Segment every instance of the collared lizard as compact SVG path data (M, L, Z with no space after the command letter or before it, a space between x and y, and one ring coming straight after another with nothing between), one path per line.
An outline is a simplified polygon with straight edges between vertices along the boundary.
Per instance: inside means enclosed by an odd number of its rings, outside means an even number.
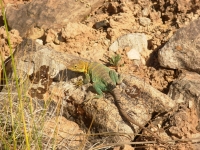
M113 70L102 64L95 62L91 62L83 60L75 59L73 59L67 67L69 70L77 72L81 72L85 74L85 77L83 81L84 84L88 83L91 81L92 81L94 89L95 89L98 95L94 98L99 98L103 96L103 91L109 91L113 96L115 100L117 106L120 112L126 120L134 124L139 127L148 132L152 135L158 140L162 143L166 143L163 141L162 141L160 137L155 134L155 133L139 124L138 122L134 120L127 114L123 108L120 97L120 94L117 88L115 88L117 83L118 85L120 82L120 76Z

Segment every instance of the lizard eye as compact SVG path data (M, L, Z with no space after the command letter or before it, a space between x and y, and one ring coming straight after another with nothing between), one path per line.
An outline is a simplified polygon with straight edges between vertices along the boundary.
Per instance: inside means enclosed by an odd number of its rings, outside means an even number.
M73 66L76 68L77 68L77 65Z

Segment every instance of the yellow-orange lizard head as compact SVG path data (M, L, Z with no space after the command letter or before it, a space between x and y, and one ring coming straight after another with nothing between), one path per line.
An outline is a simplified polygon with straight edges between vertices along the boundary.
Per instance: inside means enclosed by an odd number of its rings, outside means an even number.
M84 61L78 59L74 59L69 63L71 64L67 66L67 69L78 72L87 72L87 67L88 63Z

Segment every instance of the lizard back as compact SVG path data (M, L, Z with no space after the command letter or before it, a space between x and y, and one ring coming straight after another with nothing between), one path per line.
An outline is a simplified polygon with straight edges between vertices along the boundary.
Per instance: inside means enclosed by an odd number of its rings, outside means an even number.
M88 74L90 75L91 79L93 82L100 81L104 83L106 85L114 86L115 88L116 84L111 78L109 73L111 69L107 67L102 64L95 62L90 62L88 65Z

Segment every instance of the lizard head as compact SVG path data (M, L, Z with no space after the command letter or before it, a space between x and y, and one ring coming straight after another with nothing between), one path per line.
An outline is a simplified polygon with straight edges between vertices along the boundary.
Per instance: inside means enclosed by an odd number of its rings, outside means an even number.
M83 60L73 59L70 63L70 64L67 68L67 69L78 72L86 72L87 70L86 71L87 66L87 62L81 61Z

